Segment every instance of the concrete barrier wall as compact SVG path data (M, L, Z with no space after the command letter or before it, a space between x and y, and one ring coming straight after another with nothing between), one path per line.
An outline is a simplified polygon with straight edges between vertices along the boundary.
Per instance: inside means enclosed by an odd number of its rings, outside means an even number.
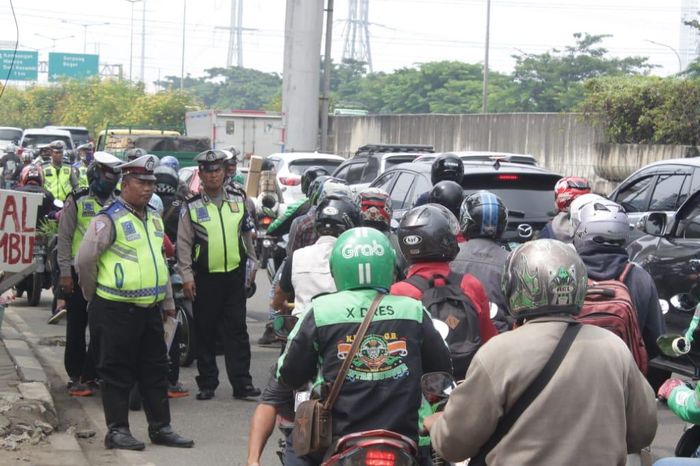
M498 151L530 154L536 157L541 165L560 174L584 176L591 180L596 191L608 192L620 181L636 169L653 161L686 156L698 151L685 146L635 145L606 144L603 132L584 122L581 114L565 113L508 113L504 114L464 114L456 115L434 114L406 115L334 116L331 123L330 146L335 153L349 156L360 146L370 143L432 144L437 151L468 150Z

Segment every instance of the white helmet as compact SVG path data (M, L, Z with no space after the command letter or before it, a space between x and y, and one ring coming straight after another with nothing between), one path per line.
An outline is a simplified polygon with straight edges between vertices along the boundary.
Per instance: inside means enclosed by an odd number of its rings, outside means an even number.
M571 203L569 207L570 217L572 226L575 232L576 228L577 229L580 222L580 210L587 204L595 200L606 199L597 194L592 193L588 193L579 196L574 199Z
M573 243L577 250L586 244L608 244L622 246L627 242L631 228L628 217L623 207L612 201L605 199L599 199L588 203L580 209L579 214L580 222L574 233Z

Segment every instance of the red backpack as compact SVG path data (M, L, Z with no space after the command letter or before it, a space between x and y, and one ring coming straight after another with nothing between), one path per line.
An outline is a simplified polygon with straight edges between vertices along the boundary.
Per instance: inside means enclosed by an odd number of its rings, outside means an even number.
M624 282L634 264L628 263L620 276L616 279L598 281L588 280L588 288L583 306L579 314L574 317L581 323L595 325L613 332L623 340L630 350L641 372L646 374L648 361L647 353L638 322L637 313L628 288Z

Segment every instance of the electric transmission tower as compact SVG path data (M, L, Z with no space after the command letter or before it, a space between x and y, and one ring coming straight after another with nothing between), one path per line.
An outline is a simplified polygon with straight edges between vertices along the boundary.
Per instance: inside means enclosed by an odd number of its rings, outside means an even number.
M684 24L683 21L687 21L699 19L697 13L700 8L700 1L696 0L683 0L681 6L680 30L679 39L679 53L682 61L681 68L685 70L686 66L700 55L700 37L697 30Z
M369 72L372 72L372 64L370 44L368 6L369 0L349 0L349 12L348 17L344 31L344 43L343 60L350 59L366 63Z
M244 29L242 26L243 6L243 0L231 0L231 10L230 25L227 27L222 27L218 26L217 29L229 30L229 39L226 66L229 67L234 66L243 67L243 52L242 33Z

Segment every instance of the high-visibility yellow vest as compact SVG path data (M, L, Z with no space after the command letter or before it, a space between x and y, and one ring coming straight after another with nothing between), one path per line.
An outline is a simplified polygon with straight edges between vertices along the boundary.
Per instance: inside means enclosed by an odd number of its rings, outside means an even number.
M214 273L228 272L237 268L241 261L241 252L243 248L241 241L241 224L244 217L244 201L242 197L227 193L220 208L206 199L206 195L198 194L190 198L187 202L188 212L195 231L195 242L193 256L196 269L207 272Z
M148 209L143 220L131 212L121 201L117 200L104 211L113 222L115 241L98 259L97 295L108 300L131 303L144 306L152 305L164 300L168 278L168 269L162 252L164 233L163 222L159 215Z
M78 187L79 189L88 188L89 184L87 174L87 167L81 164L78 168L78 175L79 173L78 182Z
M72 168L65 164L58 168L57 168L52 164L50 163L43 166L44 182L44 186L54 197L56 199L64 201L73 189L71 182L71 178Z
M82 190L73 194L76 207L76 228L74 232L71 248L71 254L73 259L76 255L83 238L92 218L102 210L103 206L96 197L90 195L88 190Z

